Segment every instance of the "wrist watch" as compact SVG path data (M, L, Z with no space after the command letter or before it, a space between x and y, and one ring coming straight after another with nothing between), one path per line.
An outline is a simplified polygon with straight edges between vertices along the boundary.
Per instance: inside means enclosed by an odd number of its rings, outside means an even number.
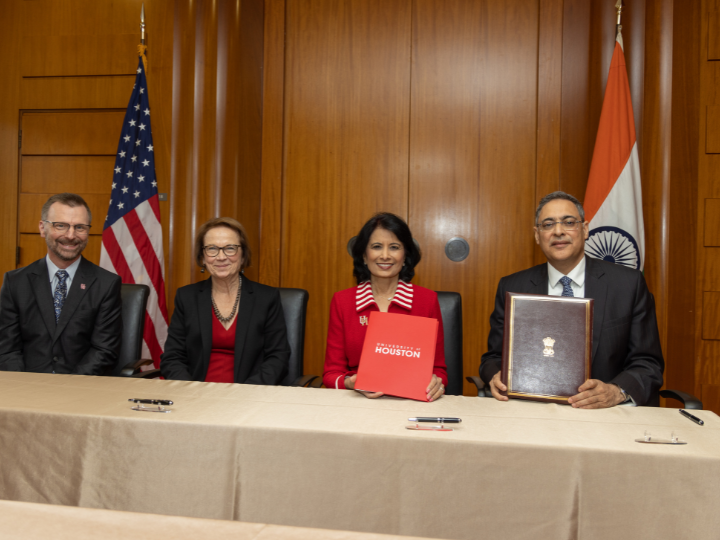
M625 390L621 389L623 388L616 384L614 385L617 386L621 393L623 399L622 400L620 403L622 403L626 402L630 400L630 397Z

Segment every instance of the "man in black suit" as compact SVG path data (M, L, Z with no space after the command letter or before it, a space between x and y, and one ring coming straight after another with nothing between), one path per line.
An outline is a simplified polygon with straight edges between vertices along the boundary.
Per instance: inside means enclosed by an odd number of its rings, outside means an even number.
M584 210L577 199L561 191L548 194L540 201L536 214L535 238L549 262L502 278L498 286L488 342L488 350L481 358L480 375L496 399L504 401L509 399L498 392L508 390L500 379L504 326L505 292L585 297L594 299L594 311L591 378L578 388L578 394L569 399L571 406L581 408L606 408L628 401L638 405L658 405L660 388L663 382L664 362L660 344L653 297L649 292L642 273L632 269L585 256L585 241L588 236L588 223L584 221Z
M68 192L51 196L43 207L39 224L40 235L47 241L47 256L27 266L5 274L0 295L0 370L71 374L97 375L108 374L116 364L121 341L122 323L121 313L120 278L84 259L81 254L88 241L91 219L90 209L80 196Z

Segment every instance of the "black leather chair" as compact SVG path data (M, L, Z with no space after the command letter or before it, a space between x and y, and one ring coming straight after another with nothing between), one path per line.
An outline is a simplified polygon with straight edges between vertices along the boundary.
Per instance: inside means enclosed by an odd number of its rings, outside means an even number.
M150 290L147 285L133 284L121 284L121 291L122 319L123 324L122 339L118 362L112 374L113 376L130 377L139 373L141 366L149 364L153 360L141 359L145 314Z
M309 299L309 294L306 290L294 288L279 288L281 302L286 323L288 340L291 351L287 375L280 385L285 386L308 386L317 380L321 384L321 379L316 375L303 375L304 361L304 348L307 304Z
M448 377L448 383L445 390L446 395L463 395L463 334L462 311L462 301L460 293L438 291L437 294L442 316L445 345L445 359Z

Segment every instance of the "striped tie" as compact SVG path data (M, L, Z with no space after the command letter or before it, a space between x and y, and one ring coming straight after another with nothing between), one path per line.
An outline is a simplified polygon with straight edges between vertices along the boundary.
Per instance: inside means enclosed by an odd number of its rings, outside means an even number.
M562 282L563 288L562 295L560 296L567 297L574 297L574 293L571 285L572 279L566 276L564 276L559 280L561 284Z

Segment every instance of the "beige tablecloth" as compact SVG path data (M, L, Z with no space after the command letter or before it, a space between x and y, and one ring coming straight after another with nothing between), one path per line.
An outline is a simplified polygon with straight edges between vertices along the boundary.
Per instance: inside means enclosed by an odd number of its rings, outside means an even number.
M162 516L155 514L145 514L19 502L0 501L0 538L7 540L134 540L150 538L154 540L196 540L201 539L224 540L411 540L415 537L314 529L228 521L210 520L194 518Z
M671 409L617 407L609 410L583 411L560 405L449 396L431 404L388 398L369 400L352 391L14 373L0 373L0 499L296 526L455 539L497 535L507 538L718 538L720 534L720 418L708 411L698 411L706 426L699 427ZM452 433L406 431L408 416L461 416L464 422ZM168 398L176 401L171 414L131 412L130 397ZM689 444L682 446L636 444L646 429L655 437L669 437L672 430Z

